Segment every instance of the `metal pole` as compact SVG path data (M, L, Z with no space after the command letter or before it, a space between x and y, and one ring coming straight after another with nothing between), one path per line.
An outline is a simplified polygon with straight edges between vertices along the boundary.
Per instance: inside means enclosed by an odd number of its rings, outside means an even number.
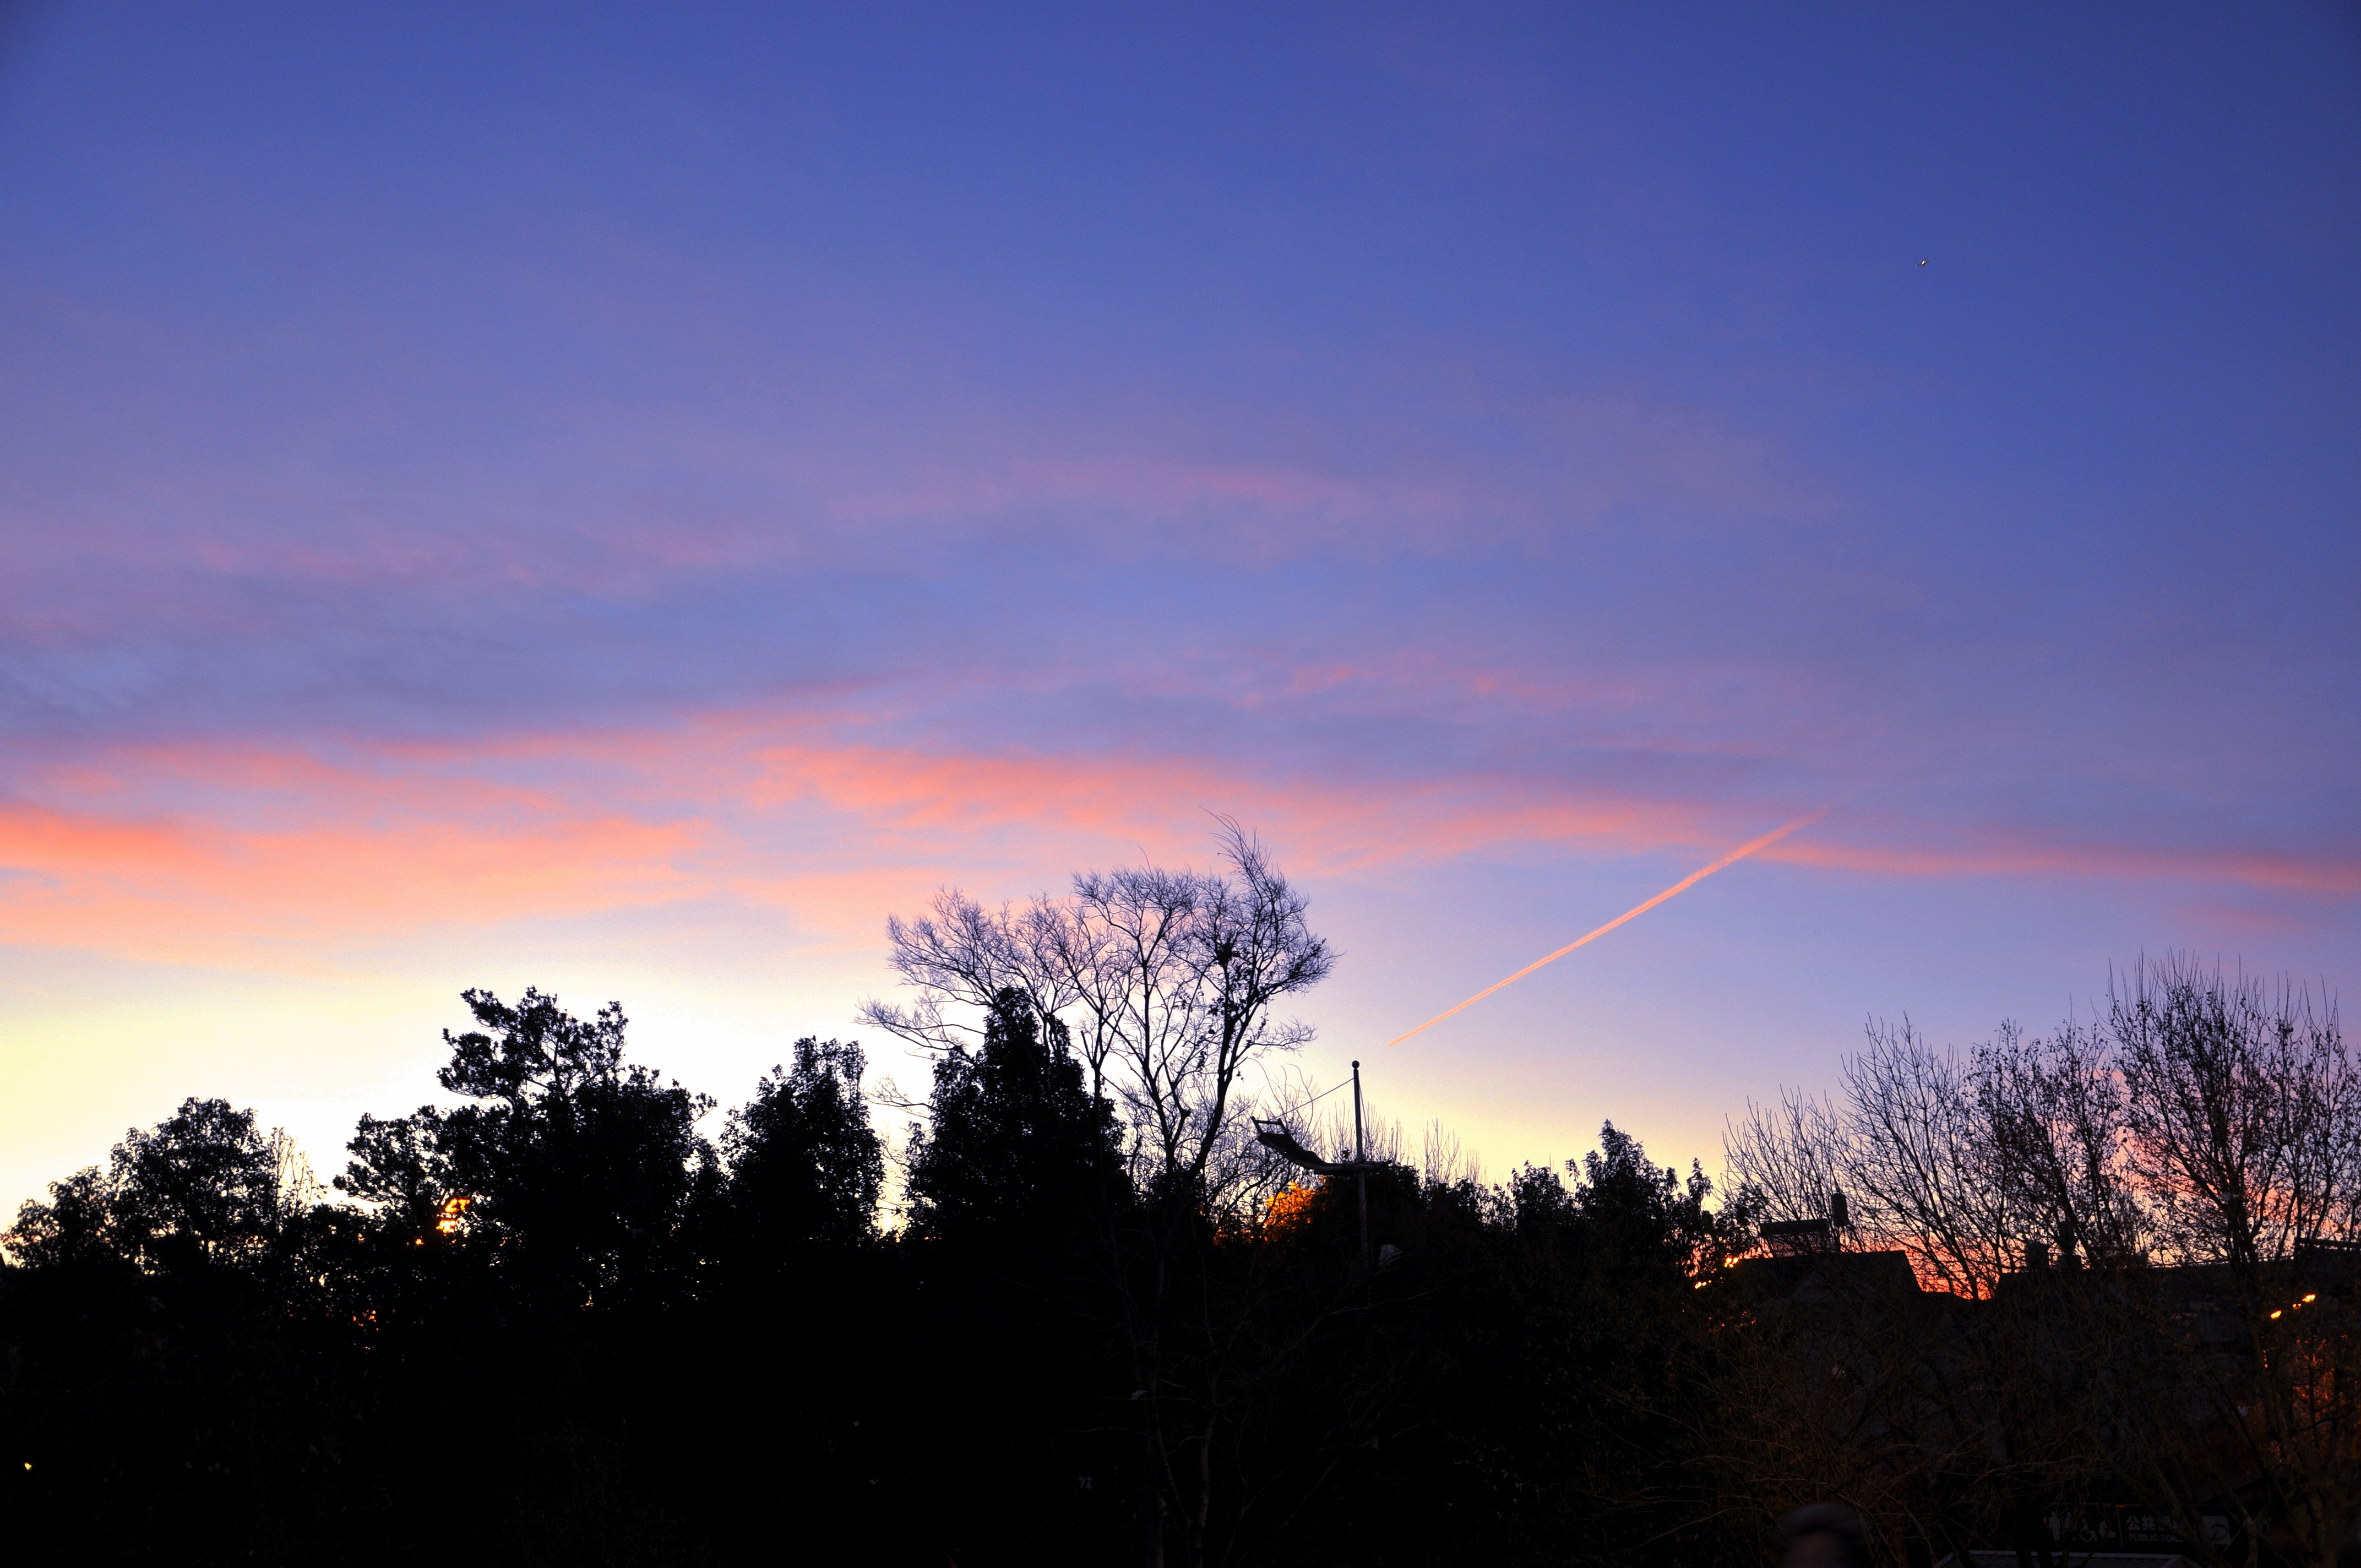
M1362 1093L1359 1061L1356 1058L1353 1063L1356 1143L1355 1158L1357 1170L1360 1228L1365 1276L1371 1271Z

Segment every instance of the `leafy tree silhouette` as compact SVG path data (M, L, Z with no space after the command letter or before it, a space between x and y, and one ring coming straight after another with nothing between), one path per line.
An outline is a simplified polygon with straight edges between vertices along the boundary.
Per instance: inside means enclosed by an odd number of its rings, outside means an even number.
M333 1179L335 1188L376 1206L380 1222L411 1239L421 1239L442 1226L454 1193L449 1158L443 1149L443 1114L434 1106L423 1106L410 1116L388 1120L363 1113L347 1148L350 1157L346 1171Z
M619 1003L609 1003L588 1022L566 1013L555 998L529 988L514 1006L479 989L462 992L480 1028L455 1036L445 1032L452 1060L437 1076L445 1089L475 1100L443 1117L434 1135L456 1192L471 1199L471 1217L507 1234L537 1281L594 1300L602 1292L638 1288L664 1265L686 1212L698 1167L711 1158L694 1125L713 1102L623 1059L626 1021Z
M1151 1139L1136 1168L1063 1028L1018 987L992 992L980 1036L938 1059L927 1122L906 1146L901 1230L877 1230L887 1170L853 1043L803 1039L708 1146L697 1130L709 1102L630 1062L620 1008L577 1018L546 993L465 992L473 1027L445 1036L450 1106L358 1123L337 1186L348 1203L313 1207L288 1146L223 1101L193 1100L21 1211L0 1276L0 1497L26 1561L223 1561L767 1562L808 1547L814 1518L895 1562L1106 1563L1190 1541L1161 1509L1175 1454L1223 1511L1202 1561L1729 1561L1691 1435L1713 1416L1684 1368L1697 1348L1696 1278L1746 1236L1746 1201L1715 1207L1701 1172L1681 1180L1610 1124L1589 1158L1487 1189L1390 1167L1371 1178L1371 1220L1392 1261L1363 1270L1357 1207L1335 1183L1298 1198L1283 1223L1206 1201L1191 1179L1172 1184ZM1132 1392L1160 1377L1167 1449Z
M390 1539L410 1550L448 1552L462 1538L470 1552L534 1562L567 1556L661 1559L664 1542L697 1539L665 1495L681 1403L675 1359L647 1356L648 1343L686 1335L677 1311L697 1295L697 1212L719 1187L718 1160L695 1126L713 1102L626 1060L627 1018L614 1003L584 1020L536 988L511 1003L483 989L462 992L476 1027L443 1036L451 1055L438 1080L467 1103L359 1124L338 1189L376 1204L347 1259L346 1317L380 1405L356 1444L357 1457L392 1491L441 1496L440 1517L391 1519ZM500 1458L455 1493L446 1483L449 1434L461 1431Z
M1321 1384L1349 1390L1354 1372L1384 1364L1394 1370L1374 1418L1384 1438L1338 1466L1333 1486L1262 1547L1271 1559L1339 1564L1367 1561L1655 1563L1763 1560L1742 1535L1744 1499L1701 1497L1695 1427L1714 1420L1684 1369L1682 1349L1697 1340L1696 1278L1752 1243L1750 1199L1716 1208L1701 1171L1686 1179L1652 1162L1639 1141L1609 1123L1592 1154L1559 1168L1528 1165L1488 1190L1467 1181L1388 1182L1381 1223L1405 1247L1400 1263L1379 1274L1370 1322L1292 1390L1300 1423L1322 1418ZM1312 1204L1313 1219L1345 1234L1345 1206Z
M692 1201L691 1229L699 1269L693 1292L675 1295L664 1334L675 1353L700 1363L708 1374L654 1392L651 1412L667 1441L640 1453L636 1463L707 1529L708 1546L719 1561L766 1561L781 1552L781 1518L752 1501L777 1496L783 1476L796 1476L793 1495L825 1498L841 1529L890 1540L912 1519L887 1505L907 1454L923 1451L930 1437L925 1392L897 1356L874 1351L924 1337L875 1228L886 1168L862 1086L865 1059L858 1045L807 1037L796 1043L791 1064L765 1074L750 1102L732 1113L719 1142L727 1169Z
M284 1135L258 1132L254 1115L220 1099L191 1099L153 1128L128 1130L106 1162L51 1186L49 1202L25 1204L5 1243L24 1266L0 1269L0 1443L18 1494L0 1497L12 1561L143 1561L192 1517L227 1517L235 1527L190 1541L174 1554L191 1562L293 1555L327 1530L336 1504L315 1482L346 1405L334 1361L316 1356L318 1228L305 1210L311 1188Z
M732 1113L721 1142L730 1168L729 1201L739 1224L735 1242L759 1257L772 1257L807 1243L850 1247L872 1241L885 1172L882 1140L871 1125L861 1083L866 1061L859 1046L807 1037L796 1043L793 1069L775 1068L760 1081L753 1102Z
M191 1098L170 1117L150 1129L129 1128L104 1172L93 1167L50 1187L50 1202L21 1205L11 1245L27 1264L40 1265L82 1255L112 1255L147 1269L185 1271L216 1262L252 1262L269 1249L303 1206L307 1183L291 1166L284 1135L258 1133L253 1112L236 1110L225 1100Z
M1060 1024L1043 1021L1021 991L1005 987L994 997L978 1048L951 1048L936 1064L928 1128L913 1128L907 1154L908 1224L904 1240L916 1274L924 1322L944 1346L928 1365L939 1437L958 1458L915 1478L917 1497L961 1563L1105 1561L1121 1532L1126 1440L1120 1375L1107 1338L1112 1294L1102 1270L1113 1213L1130 1199L1107 1105L1091 1094Z
M104 1170L93 1166L65 1179L49 1184L49 1201L28 1200L21 1203L7 1243L23 1266L35 1269L54 1269L70 1264L85 1265L123 1260L115 1245L110 1183Z
M931 1129L914 1129L908 1153L911 1230L918 1236L962 1248L989 1248L1024 1269L1038 1267L1048 1257L1071 1255L1087 1244L1091 1212L1122 1179L1110 1107L1089 1093L1061 1023L1053 1017L1044 1025L1022 992L1007 987L996 995L978 1049L952 1048L936 1062L930 1108Z

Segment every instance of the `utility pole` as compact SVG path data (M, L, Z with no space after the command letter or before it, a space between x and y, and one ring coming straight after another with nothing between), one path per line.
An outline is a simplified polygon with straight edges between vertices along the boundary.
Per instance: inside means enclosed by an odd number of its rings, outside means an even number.
M1369 1241L1367 1178L1367 1161L1364 1133L1360 1062L1356 1058L1352 1064L1353 1071L1356 1139L1355 1157L1358 1191L1360 1231L1365 1278L1373 1272Z
M1367 1176L1365 1117L1359 1060L1352 1062L1355 1119L1355 1142L1353 1157L1349 1161L1325 1161L1301 1145L1280 1119L1254 1117L1257 1141L1290 1163L1320 1175L1324 1180L1351 1172L1356 1178L1358 1190L1361 1245L1365 1279L1375 1272L1368 1229Z

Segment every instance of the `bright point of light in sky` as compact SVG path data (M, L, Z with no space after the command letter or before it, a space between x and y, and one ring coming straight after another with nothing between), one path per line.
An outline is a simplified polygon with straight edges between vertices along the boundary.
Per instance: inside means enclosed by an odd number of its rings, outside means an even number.
M1296 1065L1318 1082L1531 956L1537 933L1586 932L1754 833L1831 802L1828 816L1369 1064L1379 1117L1448 1124L1491 1169L1579 1153L1610 1115L1666 1160L1717 1159L1722 1116L1784 1082L1825 1083L1867 1016L1907 1014L1938 1039L2058 1020L2136 955L2177 947L2343 987L2360 935L2361 581L2361 27L2348 9L1565 9L1114 12L115 6L13 10L0 36L0 1188L10 1203L196 1093L252 1104L335 1170L354 1116L425 1101L464 985L627 1004L637 1055L730 1104L804 1033L849 1036L857 1003L889 989L882 922L950 883L988 899L1060 890L1079 867L1210 858L1207 811L1232 814L1270 842L1344 959L1303 1009L1322 1036Z

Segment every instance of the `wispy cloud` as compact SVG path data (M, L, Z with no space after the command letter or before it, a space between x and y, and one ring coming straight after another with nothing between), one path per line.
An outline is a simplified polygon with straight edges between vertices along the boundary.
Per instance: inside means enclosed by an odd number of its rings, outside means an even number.
M413 931L712 900L775 910L807 931L838 935L873 926L892 890L953 881L1017 889L1059 867L1138 854L1181 861L1202 854L1207 810L1236 814L1275 839L1301 874L1344 878L1485 854L1608 856L1700 851L1795 802L1721 794L1681 799L1479 770L1405 777L1378 769L1311 774L1210 754L1029 751L884 742L842 721L745 710L646 729L555 731L485 743L346 743L335 748L202 744L85 752L23 774L0 811L0 940L178 960L302 962L335 948ZM1892 820L1839 813L1810 834L1769 847L1763 857L1806 869L1894 880L1969 877L2161 879L2250 893L2347 897L2361 890L2361 863L2278 855L2060 840L2049 831L1924 828L1918 843L1894 843Z

